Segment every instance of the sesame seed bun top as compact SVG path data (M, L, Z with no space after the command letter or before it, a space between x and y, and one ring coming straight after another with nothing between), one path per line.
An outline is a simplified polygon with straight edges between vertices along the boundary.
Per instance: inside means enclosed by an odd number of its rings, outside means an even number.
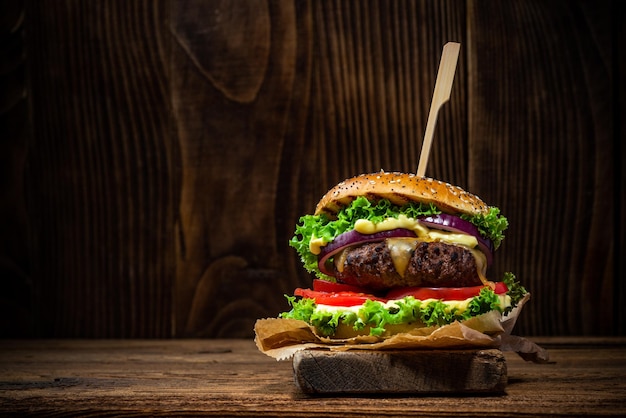
M481 199L457 186L427 177L419 177L414 174L391 172L377 172L379 173L364 174L342 181L326 193L317 204L315 215L325 213L332 218L343 207L348 205L360 195L372 200L388 199L394 204L401 206L412 202L416 202L435 205L445 213L476 215L488 213L489 208Z

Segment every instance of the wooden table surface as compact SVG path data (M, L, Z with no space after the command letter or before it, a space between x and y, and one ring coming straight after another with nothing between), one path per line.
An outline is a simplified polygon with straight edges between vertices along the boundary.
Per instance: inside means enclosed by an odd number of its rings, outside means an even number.
M73 416L195 416L373 416L419 416L590 415L626 415L626 338L534 338L536 342L550 351L550 364L527 363L513 353L507 353L508 379L506 394L494 396L308 396L299 392L294 384L291 361L279 362L260 353L251 340L0 340L0 414Z

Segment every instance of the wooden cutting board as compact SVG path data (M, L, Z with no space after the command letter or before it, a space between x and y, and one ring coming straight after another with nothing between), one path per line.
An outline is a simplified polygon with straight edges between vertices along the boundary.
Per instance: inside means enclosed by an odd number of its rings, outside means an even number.
M293 364L294 376L296 384L302 392L310 394L496 394L503 394L507 382L507 369L505 357L501 351L496 349L470 350L373 351L353 351L339 352L326 350L312 349L298 352L294 355Z

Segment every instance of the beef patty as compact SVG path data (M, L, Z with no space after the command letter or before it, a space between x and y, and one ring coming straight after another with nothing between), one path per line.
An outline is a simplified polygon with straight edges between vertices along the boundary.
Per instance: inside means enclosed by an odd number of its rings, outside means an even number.
M440 242L419 242L411 256L403 276L398 273L394 264L391 253L386 241L382 241L345 249L346 253L334 257L344 266L336 266L338 270L336 276L340 282L366 287L375 290L408 286L431 287L461 287L482 285L478 275L475 258L469 250L460 246L447 244Z

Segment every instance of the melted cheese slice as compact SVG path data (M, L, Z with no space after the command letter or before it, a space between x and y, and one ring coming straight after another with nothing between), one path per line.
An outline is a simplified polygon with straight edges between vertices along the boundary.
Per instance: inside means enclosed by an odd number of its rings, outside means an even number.
M457 233L441 230L431 229L421 224L418 219L410 218L402 214L395 218L389 218L378 223L374 223L370 221L362 219L356 221L354 228L357 232L364 234L370 234L392 230L401 228L413 231L421 241L428 242L438 241L450 244L456 244L471 248L476 247L478 243L475 237L467 234ZM309 243L309 249L312 254L320 254L321 248L328 243L323 239L313 236Z
M407 268L414 251L420 241L424 241L419 238L388 238L386 241L395 269L401 277L404 277ZM483 252L474 248L467 248L471 253L475 260L479 277L485 285L490 284L485 277L487 266L486 256ZM459 243L447 242L453 245L458 245L463 246Z
M325 246L328 243L322 238L318 238L313 235L309 243L309 250L312 254L316 255L320 254L321 251L321 247Z
M364 234L371 234L400 228L410 230L416 234L417 238L390 238L386 240L396 270L403 278L411 257L416 247L419 242L442 242L448 244L462 246L470 250L476 261L478 275L484 285L492 285L485 277L487 266L486 255L476 248L478 244L476 237L466 234L427 228L416 219L401 214L396 218L389 218L378 223L362 219L356 221L354 229L358 232ZM310 253L319 254L322 246L326 245L323 239L313 237L309 245ZM345 251L337 255L340 259L335 261L337 268L342 272L344 263L341 258L345 258Z
M333 313L337 311L358 313L362 306L363 305L359 305L347 307L317 304L315 308L316 311ZM449 312L455 309L457 313L461 314L467 310L470 302L474 298L470 298L463 300L456 300L442 301L446 306L446 310ZM509 295L503 294L505 295L497 295L500 307L504 309L511 306L511 299ZM397 300L390 300L384 303L380 301L386 309L398 308L398 302L402 302L402 298ZM437 299L425 299L420 301L425 305L431 302L437 301Z
M401 277L404 277L410 260L420 239L412 238L388 238L386 241L395 269Z
M368 220L362 219L356 220L354 228L355 230L363 234L370 234L402 228L414 231L418 237L423 237L427 236L430 229L423 225L417 220L413 218L409 218L405 215L401 214L396 218L388 218L378 223L374 223Z
M374 223L370 221L362 219L356 221L354 229L363 234L371 234L400 228L413 231L421 241L429 242L438 241L450 244L455 244L462 245L469 248L475 248L478 244L476 237L466 234L433 229L427 227L420 223L418 219L410 218L402 214L395 218L389 218L378 223Z

